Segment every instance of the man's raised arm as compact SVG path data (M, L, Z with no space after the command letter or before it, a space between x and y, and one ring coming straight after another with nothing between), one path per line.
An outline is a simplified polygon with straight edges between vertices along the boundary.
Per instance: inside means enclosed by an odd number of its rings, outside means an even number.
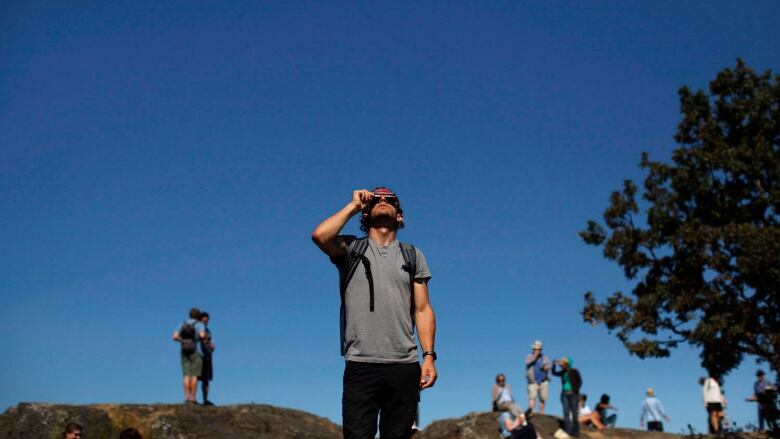
M343 239L338 234L352 216L361 212L371 201L372 195L367 189L353 191L353 196L350 203L317 226L312 233L311 237L314 242L323 252L332 257L338 256L345 253L347 248L346 244Z

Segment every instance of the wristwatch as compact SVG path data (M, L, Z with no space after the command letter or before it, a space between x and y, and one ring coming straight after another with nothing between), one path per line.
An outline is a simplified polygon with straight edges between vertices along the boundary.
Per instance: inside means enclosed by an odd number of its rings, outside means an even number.
M435 351L424 351L422 355L424 359L427 356L432 356L434 361L438 360L437 359L437 355Z

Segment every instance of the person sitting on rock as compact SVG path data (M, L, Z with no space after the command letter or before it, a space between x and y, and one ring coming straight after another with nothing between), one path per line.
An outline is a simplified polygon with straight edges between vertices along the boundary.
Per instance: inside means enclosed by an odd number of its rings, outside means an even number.
M80 439L82 434L82 426L76 423L72 422L67 424L63 432L63 439Z
M499 419L502 437L506 439L541 439L535 428L531 422L529 422L523 414L516 416L509 411L503 411Z
M616 424L617 414L608 415L607 410L613 410L618 411L617 407L610 405L610 396L607 394L602 394L599 403L596 405L595 410L598 414L602 423L607 427L615 427Z
M519 417L524 416L524 412L517 404L512 394L510 386L506 382L505 374L498 374L496 377L496 384L493 385L491 393L493 404L493 411L510 411L514 417L520 418Z
M603 430L605 427L601 421L600 417L598 413L591 410L589 406L586 404L587 396L586 394L579 394L579 415L578 422L583 425L592 425L599 430Z

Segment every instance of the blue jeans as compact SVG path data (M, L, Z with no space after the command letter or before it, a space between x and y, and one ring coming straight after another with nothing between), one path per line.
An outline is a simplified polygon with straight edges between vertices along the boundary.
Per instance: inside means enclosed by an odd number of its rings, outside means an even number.
M563 417L564 431L571 436L579 437L579 424L578 420L579 414L579 394L572 392L563 392L561 395L561 400L563 408Z

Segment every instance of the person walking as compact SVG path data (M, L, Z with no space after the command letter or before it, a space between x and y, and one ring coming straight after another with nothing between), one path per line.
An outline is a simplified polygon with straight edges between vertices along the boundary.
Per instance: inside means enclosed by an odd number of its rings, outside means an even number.
M563 415L564 431L571 436L579 437L579 424L578 420L579 416L579 393L582 383L582 379L578 370L573 367L573 359L569 356L553 362L552 374L561 378L562 387L561 394L561 399L563 410Z
M202 310L200 320L203 325L204 335L200 340L200 344L203 360L201 373L199 379L203 396L203 405L210 406L215 405L208 398L210 387L210 383L213 379L213 364L212 360L215 347L213 340L211 331L208 325L210 316L208 312Z
M535 403L537 398L539 399L539 414L544 414L545 404L548 397L549 387L549 375L552 365L548 357L542 354L543 343L537 339L531 346L532 352L526 356L525 361L526 373L526 377L528 384L528 389L529 411L534 412Z
M387 187L378 187L371 191L363 189L353 191L351 202L318 225L312 233L312 239L338 269L340 277L341 311L341 352L346 361L343 379L342 410L343 435L345 439L374 439L378 428L382 439L406 438L414 421L420 390L432 387L437 380L435 342L435 315L429 300L428 284L431 274L423 253L416 247L397 241L397 233L404 225L404 216L399 197ZM360 215L361 230L368 233L365 238L338 234L354 215ZM423 350L421 366L414 336L415 324L420 346Z
M670 420L665 411L660 401L656 398L654 388L648 388L646 392L647 398L643 401L640 416L640 427L644 429L645 420L647 420L647 430L663 432L664 431L662 418L668 421Z
M189 314L189 318L181 324L173 334L173 340L179 342L181 348L180 355L183 377L183 386L185 397L185 403L190 404L197 404L196 396L198 379L202 370L202 357L199 346L199 340L206 336L203 324L200 321L200 310L197 308L192 308Z

